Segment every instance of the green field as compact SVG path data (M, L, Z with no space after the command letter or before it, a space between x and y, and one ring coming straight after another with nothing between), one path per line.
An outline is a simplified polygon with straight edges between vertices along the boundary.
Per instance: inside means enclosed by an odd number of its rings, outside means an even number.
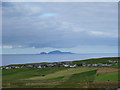
M107 61L112 60L117 60L115 61L120 60L118 57L106 57L104 58L98 58L88 59L80 61L75 61L72 63L78 64L82 64L83 62L87 62L88 64L99 63L112 63Z
M103 82L106 81L117 81L118 79L118 72L109 72L111 73L107 73L99 74L95 79L95 81Z
M3 88L117 88L118 86L118 72L113 72L101 73L97 74L97 70L101 68L102 67L84 67L78 66L80 67L72 68L66 67L68 68L62 67L49 67L41 69L33 68L16 69L6 70L2 70L2 84ZM99 62L106 62L106 60L111 60L108 58L104 58L100 59L94 59L86 60L87 63L92 63L93 61L98 63ZM84 61L76 61L72 63L74 63L79 64ZM115 60L117 58L111 58ZM117 67L112 67L112 68L116 68ZM111 67L109 67L110 68L111 70Z

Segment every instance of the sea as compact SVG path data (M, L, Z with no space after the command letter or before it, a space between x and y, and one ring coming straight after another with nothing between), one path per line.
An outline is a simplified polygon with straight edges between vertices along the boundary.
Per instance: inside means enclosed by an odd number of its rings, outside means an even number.
M2 66L14 64L19 64L34 63L49 62L54 62L69 61L83 60L87 59L94 58L111 57L118 57L118 54L116 53L89 53L85 54L47 54L43 55L35 54L3 54L2 57Z

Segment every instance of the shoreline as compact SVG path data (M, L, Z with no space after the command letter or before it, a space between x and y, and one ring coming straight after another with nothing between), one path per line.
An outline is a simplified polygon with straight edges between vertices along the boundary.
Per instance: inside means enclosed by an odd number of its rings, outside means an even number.
M60 61L54 61L58 63L61 62L79 62L80 60L80 62L89 60L94 59L92 60L96 59L100 59L113 58L120 58L118 57L110 56L112 57L97 57L91 58L93 57L89 58L82 59L76 60L72 60L66 61L68 60ZM14 65L15 66L20 65L24 65L37 64L44 64L42 63L46 64L51 63L55 63L53 62L40 62L38 63L27 63L15 64L4 65L0 66L0 67L7 66L13 66Z

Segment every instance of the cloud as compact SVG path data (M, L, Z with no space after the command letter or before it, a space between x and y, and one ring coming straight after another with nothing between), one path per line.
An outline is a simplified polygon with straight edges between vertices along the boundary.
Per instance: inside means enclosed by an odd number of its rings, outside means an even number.
M76 47L80 45L104 45L113 46L117 45L117 15L116 17L117 11L115 5L115 3L95 3L97 4L91 3L4 3L3 6L3 45L11 45L13 49L14 48L28 48L26 47L35 48L43 48L47 47L56 48L71 48ZM75 8L72 7L77 7Z
M10 49L14 47L8 45L4 45L3 48L4 48L7 49L5 48Z
M119 36L116 34L114 34L110 32L106 32L96 31L90 31L89 34L92 35L102 37L113 38L111 37L116 38Z
M10 17L8 18L14 17L12 18L19 17L27 17L39 14L43 11L42 10L40 7L36 6L30 6L29 4L21 3L16 3L18 2L14 3L10 3L7 2L3 3L3 12L2 10L4 16L5 14L5 17Z

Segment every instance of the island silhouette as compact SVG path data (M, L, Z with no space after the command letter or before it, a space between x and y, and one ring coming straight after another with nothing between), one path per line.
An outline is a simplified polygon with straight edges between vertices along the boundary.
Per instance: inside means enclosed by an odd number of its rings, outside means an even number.
M47 53L46 52L42 52L39 54L74 54L76 53L68 52L64 52L57 50L53 51L51 51Z

